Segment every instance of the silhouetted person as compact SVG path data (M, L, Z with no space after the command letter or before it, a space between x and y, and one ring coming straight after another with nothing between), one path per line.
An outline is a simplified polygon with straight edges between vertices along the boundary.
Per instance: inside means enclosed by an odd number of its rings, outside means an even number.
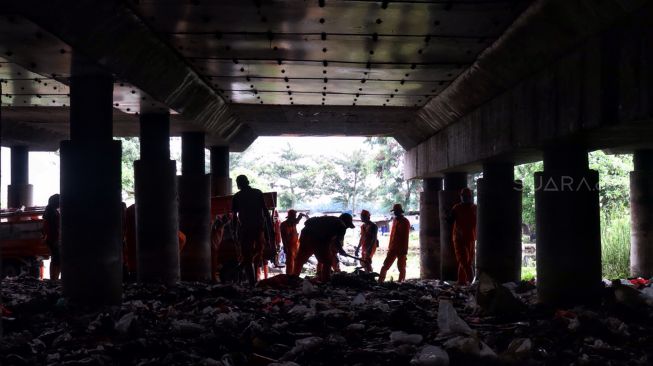
M294 263L299 247L299 235L296 226L305 215L303 213L298 216L296 210L290 209L287 214L287 219L280 224L280 231L283 248L286 258L286 274L293 274Z
M329 280L332 268L338 269L338 265L337 252L347 256L343 249L343 241L347 228L354 228L352 217L349 213L343 213L339 217L325 216L312 218L307 220L304 227L301 232L299 249L293 265L293 270L292 274L297 276L301 273L303 266L308 260L314 254L318 262L317 271L319 280L325 282Z
M239 191L234 195L232 203L232 209L234 220L237 220L239 225L238 236L241 251L240 266L244 271L249 282L253 285L256 283L256 278L254 264L262 264L262 258L264 246L264 218L267 213L262 191L250 187L248 178L243 175L239 175L236 180Z
M391 228L388 252L380 272L379 282L384 282L387 271L392 265L396 259L399 272L399 282L404 281L406 274L406 267L408 247L410 227L410 221L403 215L404 211L401 204L394 204L392 211L395 217Z
M55 280L59 278L61 269L60 256L60 215L59 211L60 203L60 194L55 194L49 197L48 202L43 215L43 233L46 246L49 248L51 259L49 273L50 271L50 279Z
M453 225L452 236L453 245L458 266L458 284L462 285L469 284L473 278L473 265L475 248L477 211L477 206L474 204L472 192L469 188L463 188L460 194L461 202L453 206L450 216L448 220Z
M354 255L358 256L361 248L362 248L362 256L361 264L367 272L372 272L372 258L374 255L378 246L378 238L377 240L378 227L375 223L371 221L371 216L370 212L366 210L361 210L360 216L363 223L360 234L360 240Z

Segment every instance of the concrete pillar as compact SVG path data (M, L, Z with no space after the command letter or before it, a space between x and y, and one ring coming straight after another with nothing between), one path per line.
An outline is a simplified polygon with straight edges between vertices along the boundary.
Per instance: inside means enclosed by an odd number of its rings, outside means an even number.
M423 180L423 191L420 195L420 216L419 220L420 236L420 277L423 279L440 279L441 263L440 225L439 206L439 193L442 189L443 183L441 178L428 178Z
M544 150L544 171L535 173L535 192L537 244L536 248L538 291L539 301L552 305L590 304L599 301L602 287L601 248L599 202L598 172L588 168L588 152L582 147L562 145Z
M477 180L477 273L485 273L500 283L519 281L521 277L521 257L522 253L521 240L521 182L514 182L514 165L510 163L489 163L483 165L483 178Z
M158 283L172 285L179 281L180 271L178 237L177 233L179 228L177 196L176 171L176 162L170 159L169 141L170 135L170 122L168 113L140 114L140 143L141 153L140 160L134 161L137 235L137 276L139 282Z
M633 156L634 166L634 170L630 174L630 199L631 221L631 238L630 269L632 277L638 277L649 278L653 277L653 150L640 150L635 152Z
M232 183L229 177L229 146L213 146L210 148L211 164L211 196L220 196L231 195L232 189Z
M452 207L456 204L460 202L460 193L461 189L467 187L467 173L463 172L453 172L444 174L444 189L438 193L439 199L440 232L441 252L441 279L447 281L457 281L457 263L453 246L452 237L452 225L447 222Z
M182 136L182 174L179 178L179 213L180 229L186 236L186 246L180 255L181 267L181 279L188 281L207 281L211 279L210 252L210 176L204 173L204 132L184 132Z
M22 206L29 207L33 206L33 186L29 182L29 150L27 146L12 146L10 157L11 183L8 187L8 207L13 208L19 208Z
M73 302L87 304L121 304L122 288L122 241L121 218L121 143L112 139L112 114L113 80L110 74L83 63L74 54L70 84L71 101L70 112L70 141L61 141L61 243L63 294Z

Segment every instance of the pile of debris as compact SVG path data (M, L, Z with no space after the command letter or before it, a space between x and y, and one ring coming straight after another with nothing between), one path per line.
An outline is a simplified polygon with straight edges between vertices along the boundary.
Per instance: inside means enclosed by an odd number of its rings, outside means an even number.
M648 283L615 282L606 287L606 302L598 308L548 309L537 304L534 284L526 282L498 285L482 279L480 285L472 287L455 287L441 281L415 281L378 285L370 275L358 272L336 274L329 284L317 284L308 280L279 275L254 288L217 284L182 283L172 288L134 284L125 284L123 305L91 310L74 306L62 298L58 282L38 281L25 277L4 279L1 287L4 334L0 342L0 365L110 365L288 365L425 365L511 364L546 365L570 364L585 365L645 365L653 363L653 290Z

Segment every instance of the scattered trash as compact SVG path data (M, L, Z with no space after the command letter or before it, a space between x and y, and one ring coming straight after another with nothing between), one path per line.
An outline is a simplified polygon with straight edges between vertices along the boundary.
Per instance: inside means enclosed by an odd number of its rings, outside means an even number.
M647 365L653 357L649 345L653 343L653 317L648 303L653 301L651 284L616 283L607 288L602 306L551 310L533 302L536 290L531 282L499 284L487 280L476 288L455 286L439 281L413 280L402 283L378 284L369 273L335 273L330 283L318 284L291 276L281 276L254 288L235 285L193 283L183 282L171 287L125 283L123 304L91 310L70 303L63 297L59 281L39 281L21 277L3 279L0 289L4 333L0 343L0 365L111 365L115 364L136 365L174 364L217 366L265 365L397 365L428 366L482 364L612 364ZM500 292L505 290L508 297L518 301L521 310L514 314L491 314L486 307L481 311L476 301L489 300L488 304L504 304ZM481 286L485 295L494 291L494 297L478 298Z
M410 362L410 366L449 366L449 357L446 351L439 347L431 345L426 345L418 352Z

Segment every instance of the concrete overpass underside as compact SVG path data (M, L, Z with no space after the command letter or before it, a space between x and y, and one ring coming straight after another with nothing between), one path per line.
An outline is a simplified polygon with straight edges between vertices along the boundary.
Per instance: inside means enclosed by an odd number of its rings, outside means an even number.
M62 264L65 295L78 302L116 303L121 295L120 143L113 136L140 136L142 158L135 164L140 281L172 283L181 280L210 280L209 196L230 193L228 151L244 151L258 136L391 136L407 150L405 179L425 179L421 202L422 277L456 280L456 262L447 217L470 172L484 171L478 187L477 269L501 282L519 279L521 196L512 171L515 163L544 159L544 170L534 177L538 183L561 183L556 190L540 189L536 195L538 238L538 289L541 302L556 304L595 303L601 294L598 176L587 166L587 151L611 148L635 153L635 170L631 177L633 230L632 275L653 276L653 145L653 5L646 1L595 0L561 1L552 0L388 1L344 0L309 1L155 1L27 0L10 2L0 9L0 68L2 145L12 147L12 170L27 171L26 150L61 150L62 246L67 254ZM17 207L28 202L31 190L26 174L13 174L9 201ZM170 135L182 135L182 175L177 178L168 145ZM186 233L189 242L181 257L177 250L177 228ZM212 175L204 175L204 147L211 147ZM81 207L95 206L99 217L89 217ZM575 285L578 281L589 284L580 290Z

